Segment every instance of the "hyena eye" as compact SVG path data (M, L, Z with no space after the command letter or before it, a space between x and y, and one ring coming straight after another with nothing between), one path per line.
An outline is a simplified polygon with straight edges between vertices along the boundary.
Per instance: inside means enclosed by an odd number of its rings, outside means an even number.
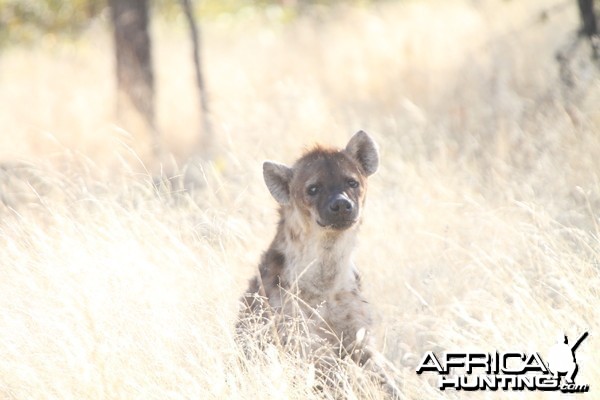
M349 179L347 182L348 186L352 188L357 188L359 186L359 182L353 179Z
M311 196L314 196L318 194L320 190L319 186L315 184L308 186L307 190L306 188L306 193Z

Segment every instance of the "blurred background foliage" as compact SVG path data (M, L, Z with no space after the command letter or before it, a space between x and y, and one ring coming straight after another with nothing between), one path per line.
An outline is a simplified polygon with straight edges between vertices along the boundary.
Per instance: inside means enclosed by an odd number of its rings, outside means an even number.
M9 44L33 44L44 35L58 35L62 37L75 37L94 23L108 21L108 0L0 0L0 47ZM194 2L196 14L204 18L210 18L225 14L234 14L251 10L260 12L278 9L283 18L292 18L299 13L312 6L325 6L340 3L365 4L370 3L376 0L203 0ZM179 0L150 0L152 12L154 16L158 15L167 20L177 19L183 14Z
M0 0L0 46L9 43L32 43L42 35L50 34L75 35L84 29L106 9L108 3L104 0Z

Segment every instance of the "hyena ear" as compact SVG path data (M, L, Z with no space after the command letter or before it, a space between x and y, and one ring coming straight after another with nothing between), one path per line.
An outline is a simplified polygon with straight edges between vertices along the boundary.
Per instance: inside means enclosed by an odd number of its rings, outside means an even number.
M283 205L289 203L290 197L290 191L289 184L293 175L292 168L280 163L265 161L263 164L263 175L266 185L270 192L277 202Z
M374 141L367 133L361 130L352 136L346 147L345 151L360 164L366 175L369 176L376 172L379 164L379 153L377 144Z

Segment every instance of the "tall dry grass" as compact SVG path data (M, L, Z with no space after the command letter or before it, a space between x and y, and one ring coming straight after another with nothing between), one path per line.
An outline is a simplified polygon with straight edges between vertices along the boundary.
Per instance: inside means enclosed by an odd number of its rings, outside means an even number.
M343 146L352 132L364 128L382 145L381 170L373 177L356 260L364 276L365 290L377 313L380 348L398 369L399 381L406 398L548 398L548 393L493 393L439 392L434 377L414 374L416 363L426 350L548 351L560 330L575 338L588 329L590 335L577 352L580 371L576 381L591 384L591 399L600 380L599 302L600 118L600 80L582 45L570 66L576 85L568 88L560 78L554 54L574 36L578 11L570 3L540 19L541 11L553 8L549 2L450 1L384 2L376 6L316 9L290 23L273 8L265 15L249 9L232 18L224 16L204 23L205 56L216 137L215 159L195 167L200 180L190 192L180 190L186 164L200 127L185 27L159 22L154 23L160 128L172 158L163 160L165 181L156 188L152 182L162 169L146 156L149 138L119 129L114 120L110 37L100 23L81 40L66 43L49 37L33 48L10 47L0 55L0 156L3 161L0 179L0 398L63 398L332 398L332 391L311 392L311 367L300 358L271 348L258 360L239 358L233 338L238 298L274 232L276 208L262 182L259 169L263 158L289 162L315 141ZM346 398L383 398L383 393L350 364L342 364Z

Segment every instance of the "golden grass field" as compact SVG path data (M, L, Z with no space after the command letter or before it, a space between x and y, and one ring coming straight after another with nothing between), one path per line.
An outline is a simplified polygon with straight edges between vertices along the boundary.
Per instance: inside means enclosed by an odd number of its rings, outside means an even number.
M364 291L377 312L379 348L398 369L398 380L406 399L487 398L558 398L562 395L540 392L440 392L433 374L416 375L415 368L425 351L517 351L546 353L562 330L572 339L589 330L589 336L576 353L580 371L575 381L592 386L582 399L595 399L600 388L600 133L600 71L589 62L587 45L581 44L570 66L575 84L568 88L559 76L555 53L573 38L579 22L575 2L535 0L525 2L434 0L379 3L371 6L338 6L289 20L275 7L261 13L249 8L236 15L211 18L204 23L206 75L215 130L213 158L188 166L201 126L191 64L191 52L183 21L153 21L159 123L166 151L161 163L148 157L149 138L143 132L127 132L114 122L114 89L111 38L104 22L98 22L78 41L46 36L37 46L5 48L0 55L0 379L1 399L277 399L334 398L330 389L314 393L310 387L310 366L299 357L271 348L262 359L247 361L237 352L234 337L237 302L275 232L276 204L262 183L261 164L265 158L290 163L315 142L342 146L360 128L370 133L381 145L380 171L372 178L356 260L363 275ZM377 385L360 379L362 372L341 363L349 385L342 398L384 399ZM160 175L173 181L155 190L151 180ZM195 186L184 193L178 181Z

